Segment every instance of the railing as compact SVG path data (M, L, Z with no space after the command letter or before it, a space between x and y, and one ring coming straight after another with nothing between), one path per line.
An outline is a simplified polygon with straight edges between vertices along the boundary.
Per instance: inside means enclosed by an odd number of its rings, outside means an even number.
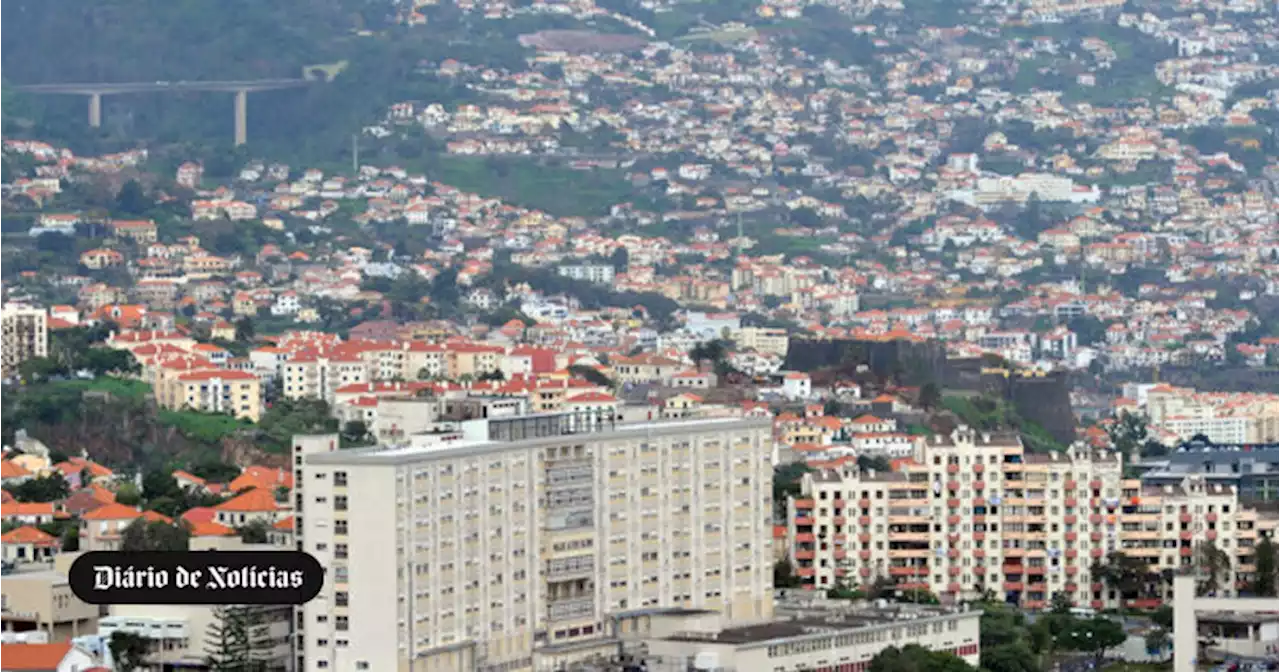
M594 597L579 597L552 601L548 607L548 620L553 621L567 620L592 615L595 610Z

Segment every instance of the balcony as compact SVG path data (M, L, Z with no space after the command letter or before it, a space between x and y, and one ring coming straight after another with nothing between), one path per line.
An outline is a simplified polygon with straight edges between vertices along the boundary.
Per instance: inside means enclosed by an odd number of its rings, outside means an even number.
M975 480L972 487L976 490L984 490L986 486L985 481L981 480Z
M798 560L810 560L814 559L815 555L815 551L811 550L797 550L795 553L795 558Z
M947 473L952 474L958 473L960 469L960 464L948 464L946 469Z
M1090 539L1095 542L1101 541L1102 537L1102 532L1090 532Z
M868 509L871 505L871 500L864 498L858 501L858 505L860 509Z
M834 558L837 560L844 560L847 556L847 550L835 550L834 553Z
M1064 491L1068 492L1076 490L1078 486L1078 482L1075 480L1065 480L1064 483Z
M975 463L973 466L974 473L981 474L985 471L985 466L981 463Z
M548 605L548 620L554 622L589 617L593 615L595 610L595 602L593 597L578 597L555 600Z
M1206 540L1212 541L1217 538L1217 531L1212 529L1205 531Z
M795 519L795 524L798 526L812 526L814 523L814 518L807 516L800 516Z
M1076 524L1078 521L1078 516L1074 514L1066 514L1064 517L1064 523L1072 525Z
M1192 522L1193 518L1192 514L1184 513L1179 515L1179 521L1184 524Z
M1046 572L1046 567L1042 566L1027 566L1026 571L1028 575L1037 576L1043 576Z
M1188 546L1184 546L1179 549L1180 556L1184 557L1188 557L1193 555L1194 549Z
M1066 541L1073 542L1078 539L1078 533L1073 531L1065 533L1065 537Z
M1067 497L1064 501L1064 505L1069 508L1078 506L1078 501L1076 497Z
M949 480L946 485L946 489L954 493L960 489L960 483L955 480Z
M946 503L948 508L954 509L960 506L960 498L948 498Z
M811 533L798 533L795 537L796 542L801 543L811 543L815 541L815 536Z
M929 570L927 566L891 566L888 573L892 576L928 576Z
M1024 584L1019 581L1007 581L1003 583L1003 589L1006 591L1022 591L1024 588Z
M1213 512L1209 512L1211 513L1207 513L1205 517L1207 522L1212 523L1216 523L1218 520L1218 514Z
M1188 530L1186 531L1181 531L1179 536L1181 540L1186 541L1190 541L1193 537L1193 533Z
M1102 481L1099 479L1094 479L1089 482L1089 488L1093 490L1099 490L1102 486Z
M1067 549L1065 552L1066 557L1072 559L1077 558L1079 553L1077 549L1071 548L1073 549Z
M795 501L795 508L798 510L811 510L814 508L815 504L813 499L799 499Z

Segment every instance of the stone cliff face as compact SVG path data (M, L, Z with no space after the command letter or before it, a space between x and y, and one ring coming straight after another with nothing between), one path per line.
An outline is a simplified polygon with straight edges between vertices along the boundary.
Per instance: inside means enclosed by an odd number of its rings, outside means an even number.
M947 360L942 345L934 342L918 343L907 341L813 340L795 339L790 343L784 365L784 370L809 372L817 384L836 378L851 380L869 377L859 373L859 368L865 366L871 377L884 379L892 376L900 385L921 385L930 381L945 381L947 377Z

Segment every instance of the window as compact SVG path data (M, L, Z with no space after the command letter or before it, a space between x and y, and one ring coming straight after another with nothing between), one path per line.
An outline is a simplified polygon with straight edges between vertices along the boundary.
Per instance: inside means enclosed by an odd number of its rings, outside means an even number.
M346 616L336 616L335 621L336 630L341 631L349 631L349 618Z
M335 496L334 507L336 511L344 511L348 510L348 498L345 496Z
M347 473L344 471L335 471L334 474L334 486L347 486Z

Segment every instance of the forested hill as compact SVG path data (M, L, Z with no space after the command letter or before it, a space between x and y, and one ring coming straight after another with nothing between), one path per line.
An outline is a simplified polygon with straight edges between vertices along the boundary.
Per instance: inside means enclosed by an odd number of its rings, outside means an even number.
M1 30L5 81L11 84L245 79L299 76L302 66L339 60L356 30L381 21L390 4L382 1L376 5L365 0L217 0L116 0L108 3L89 0L9 0Z

